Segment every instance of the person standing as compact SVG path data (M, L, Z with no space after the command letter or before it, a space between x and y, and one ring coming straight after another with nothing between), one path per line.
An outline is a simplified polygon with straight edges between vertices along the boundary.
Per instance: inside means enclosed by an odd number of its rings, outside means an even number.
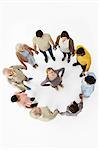
M50 55L54 62L55 60L55 58L52 51L52 45L54 48L54 43L50 35L51 34L44 33L40 30L38 30L37 32L36 30L36 35L33 39L33 49L36 50L37 50L37 46L39 50L42 54L43 54L45 58L45 62L47 63L48 61L48 57L46 52L49 52Z

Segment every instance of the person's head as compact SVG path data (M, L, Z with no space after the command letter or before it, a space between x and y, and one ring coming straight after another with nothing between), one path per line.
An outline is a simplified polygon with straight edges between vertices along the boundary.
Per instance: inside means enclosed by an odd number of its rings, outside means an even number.
M31 113L33 113L36 117L40 117L42 115L42 111L41 111L40 107L35 107L33 108Z
M61 33L61 37L64 41L68 39L69 39L69 35L68 32L64 31Z
M11 102L17 102L18 101L18 97L15 95L14 94L11 98Z
M96 82L96 80L93 76L89 75L85 77L85 81L86 83L92 85L90 84L95 84Z
M52 78L57 75L56 74L56 73L54 69L50 67L49 69L48 67L46 71L47 75L48 78Z
M36 37L40 37L40 39L43 35L43 32L41 30L37 30L36 33Z
M70 111L73 113L75 113L80 110L79 109L78 105L74 100L73 103L69 106L68 106Z
M3 74L8 77L9 76L13 75L13 69L11 68L4 68L3 70Z
M81 47L77 49L76 54L79 56L84 56L85 54L84 48Z

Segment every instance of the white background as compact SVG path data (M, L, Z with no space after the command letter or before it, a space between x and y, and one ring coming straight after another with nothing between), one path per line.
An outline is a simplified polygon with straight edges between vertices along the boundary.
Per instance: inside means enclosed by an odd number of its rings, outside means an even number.
M29 116L29 111L14 104L10 103L10 98L17 89L8 84L7 80L5 78L2 74L2 70L4 67L8 67L12 65L20 64L16 57L15 52L15 45L19 42L25 43L32 46L32 39L35 35L35 31L39 29L47 33L50 33L54 41L58 35L64 30L66 30L74 40L75 46L79 44L83 44L89 51L92 57L92 64L90 70L94 72L98 76L97 68L98 60L97 54L98 48L97 42L98 22L98 8L97 4L93 3L67 3L63 2L57 3L56 2L52 3L14 3L1 3L0 8L1 24L1 33L0 37L1 45L0 49L1 53L0 60L0 68L1 76L0 74L1 86L0 84L1 90L0 100L1 112L1 139L1 146L7 148L11 148L33 147L70 148L97 148L97 128L98 124L97 120L97 111L98 89L97 84L94 92L89 99L85 99L84 104L84 108L82 112L76 117L70 117L62 116L58 115L54 120L47 123L38 121L34 119ZM35 96L40 106L48 105L52 112L56 107L61 111L65 111L67 105L71 103L71 101L75 100L79 101L78 96L80 92L80 88L81 78L78 77L81 72L81 67L72 67L72 64L76 61L75 56L69 65L67 62L61 62L62 54L58 49L54 54L56 58L56 62L53 62L49 56L49 63L45 65L43 54L35 55L35 58L39 65L39 67L37 70L33 69L29 64L28 66L28 70L23 72L28 76L33 76L34 80L28 85L32 87L32 91L27 93L34 96ZM47 67L52 67L58 69L61 67L65 67L65 74L63 79L63 83L65 87L58 92L50 87L41 87L40 84L45 78L45 71Z

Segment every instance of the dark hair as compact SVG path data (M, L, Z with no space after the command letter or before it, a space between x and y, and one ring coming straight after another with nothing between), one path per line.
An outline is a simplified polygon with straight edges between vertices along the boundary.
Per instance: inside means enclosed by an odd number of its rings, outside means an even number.
M68 32L64 31L61 33L61 39L63 37L67 37L68 40L69 38L69 36Z
M74 103L69 106L69 110L73 113L77 113L75 112L79 111L79 109L78 104L74 101L72 102Z
M89 84L95 84L96 80L93 76L89 75L85 77L85 81Z
M84 48L80 47L82 48L78 48L76 52L77 54L82 55L82 54L85 55L85 53Z
M11 102L16 102L18 99L16 95L13 95L11 98Z
M38 37L42 37L43 36L43 32L41 30L37 30L36 33L37 38Z

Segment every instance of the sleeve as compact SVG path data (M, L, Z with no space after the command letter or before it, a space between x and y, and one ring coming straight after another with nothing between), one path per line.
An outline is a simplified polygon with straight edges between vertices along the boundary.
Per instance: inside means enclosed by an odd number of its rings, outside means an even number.
M35 36L32 41L33 41L33 45L36 45L36 41Z
M61 75L59 76L63 77L65 70L65 68L62 68L55 71L59 74L61 71Z
M79 107L80 112L83 108L83 102L79 102L81 103L78 103Z
M90 67L91 62L90 57L87 62L86 69L86 71L88 71Z
M61 35L57 36L55 44L56 48L59 44L60 36Z
M74 43L72 39L70 39L69 44L69 48L73 55L74 53L75 55Z
M50 84L45 84L50 81L48 79L47 77L41 84L41 86L50 86Z

